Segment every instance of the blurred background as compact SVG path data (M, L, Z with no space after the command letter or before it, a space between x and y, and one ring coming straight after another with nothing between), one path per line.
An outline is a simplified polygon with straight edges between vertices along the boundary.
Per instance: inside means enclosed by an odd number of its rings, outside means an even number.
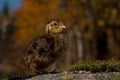
M53 18L57 19L61 19L65 24L69 30L68 29L68 34L67 49L64 56L62 58L57 64L58 67L68 66L71 65L80 60L107 60L111 59L120 60L120 0L0 0L0 72L1 70L0 76L4 73L10 73L23 72L22 68L21 59L25 49L30 42L36 37L45 33L45 26L47 22Z

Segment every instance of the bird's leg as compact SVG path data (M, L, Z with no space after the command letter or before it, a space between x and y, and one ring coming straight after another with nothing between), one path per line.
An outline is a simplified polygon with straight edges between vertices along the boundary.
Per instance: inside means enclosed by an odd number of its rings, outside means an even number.
M50 72L51 74L56 73L57 73L55 68L54 70Z
M37 74L36 75L48 74L49 72L43 69L44 70L37 70L33 72Z

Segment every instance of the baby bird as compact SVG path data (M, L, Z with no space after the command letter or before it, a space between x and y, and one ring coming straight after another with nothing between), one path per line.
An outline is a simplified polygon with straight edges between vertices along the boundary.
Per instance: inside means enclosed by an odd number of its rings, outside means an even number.
M53 64L64 52L65 50L65 44L64 37L66 30L66 26L59 20L51 20L51 22L50 20L46 26L46 34L38 37L30 44L26 50L25 55L24 53L24 58L25 66L31 70L36 73L42 73L46 72L46 68Z

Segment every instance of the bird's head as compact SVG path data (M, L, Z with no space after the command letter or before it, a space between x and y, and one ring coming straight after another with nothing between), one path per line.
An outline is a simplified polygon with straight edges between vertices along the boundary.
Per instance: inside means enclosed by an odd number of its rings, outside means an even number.
M47 35L49 33L55 34L60 33L67 27L59 20L51 20L51 22L50 20L46 26L46 31Z

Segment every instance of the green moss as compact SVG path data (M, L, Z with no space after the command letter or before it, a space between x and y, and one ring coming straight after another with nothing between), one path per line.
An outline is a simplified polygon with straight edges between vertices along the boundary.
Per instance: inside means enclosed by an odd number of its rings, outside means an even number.
M71 74L67 75L65 75L60 78L60 80L70 80L74 78L75 77Z
M120 76L115 76L111 79L114 80L120 80Z
M68 71L77 71L81 70L85 71L98 72L120 72L120 61L108 60L110 61L103 61L98 60L94 61L80 61L69 67L63 70Z
M4 77L1 77L0 80L9 80L8 76Z

